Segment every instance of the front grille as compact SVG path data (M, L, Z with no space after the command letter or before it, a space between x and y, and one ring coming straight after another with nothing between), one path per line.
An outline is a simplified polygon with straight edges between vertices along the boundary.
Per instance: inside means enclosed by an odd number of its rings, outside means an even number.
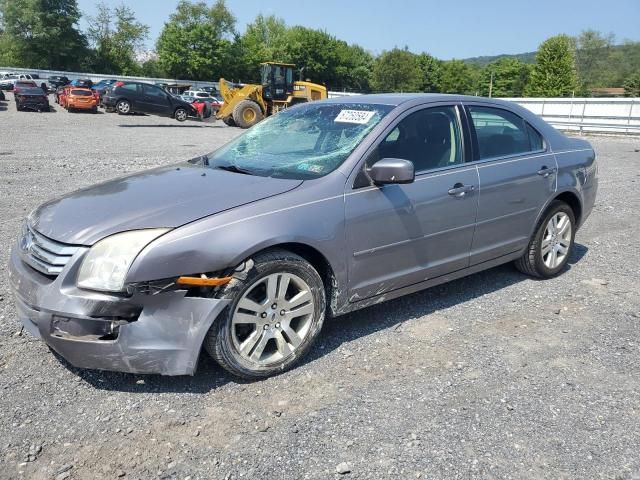
M24 261L36 270L48 276L57 276L63 269L74 254L79 250L80 246L71 245L58 242L50 239L38 233L30 227L26 227L20 242L20 247L22 251Z

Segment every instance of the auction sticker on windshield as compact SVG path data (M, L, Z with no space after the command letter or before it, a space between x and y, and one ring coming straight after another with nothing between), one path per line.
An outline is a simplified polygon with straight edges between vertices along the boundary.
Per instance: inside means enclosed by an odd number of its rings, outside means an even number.
M375 114L375 111L346 110L341 110L339 114L333 122L338 122L358 124L367 124Z

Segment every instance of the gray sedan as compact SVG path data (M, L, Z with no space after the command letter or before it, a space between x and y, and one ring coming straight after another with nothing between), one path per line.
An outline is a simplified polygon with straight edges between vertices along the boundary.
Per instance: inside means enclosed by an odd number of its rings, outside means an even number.
M576 230L585 222L594 204L597 187L596 155L588 142L564 136L529 111L511 103L475 97L436 95L376 95L348 97L300 105L272 116L213 153L184 162L109 181L45 203L29 215L10 259L10 278L24 327L77 367L171 375L194 374L202 348L234 375L251 379L269 376L294 366L312 346L327 315L336 316L509 262L528 275L547 279L562 272L571 254Z

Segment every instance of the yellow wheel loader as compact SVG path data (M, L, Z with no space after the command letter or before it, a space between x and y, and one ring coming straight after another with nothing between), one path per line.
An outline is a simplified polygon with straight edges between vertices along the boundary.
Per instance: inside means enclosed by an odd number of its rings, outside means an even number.
M219 82L219 91L225 102L215 116L227 125L248 128L257 123L265 117L296 104L327 98L327 90L324 86L309 82L301 81L294 81L294 75L295 65L272 62L261 63L261 85L247 85L235 87L221 78Z

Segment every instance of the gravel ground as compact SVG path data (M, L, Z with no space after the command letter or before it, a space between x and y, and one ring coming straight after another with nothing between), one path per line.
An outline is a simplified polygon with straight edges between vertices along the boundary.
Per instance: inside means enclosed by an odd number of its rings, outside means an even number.
M239 383L205 357L195 377L163 377L76 370L54 356L43 344L20 332L4 268L0 273L0 478L67 479L252 479L513 478L640 479L640 252L636 244L640 229L640 138L591 138L600 160L600 192L594 212L576 238L577 246L568 271L551 281L534 281L505 266L329 321L306 362L291 372L261 382ZM17 113L12 102L0 104L0 261L6 262L23 217L40 203L52 197L101 180L202 154L240 132L217 123L178 122L152 117L123 117L113 114Z

